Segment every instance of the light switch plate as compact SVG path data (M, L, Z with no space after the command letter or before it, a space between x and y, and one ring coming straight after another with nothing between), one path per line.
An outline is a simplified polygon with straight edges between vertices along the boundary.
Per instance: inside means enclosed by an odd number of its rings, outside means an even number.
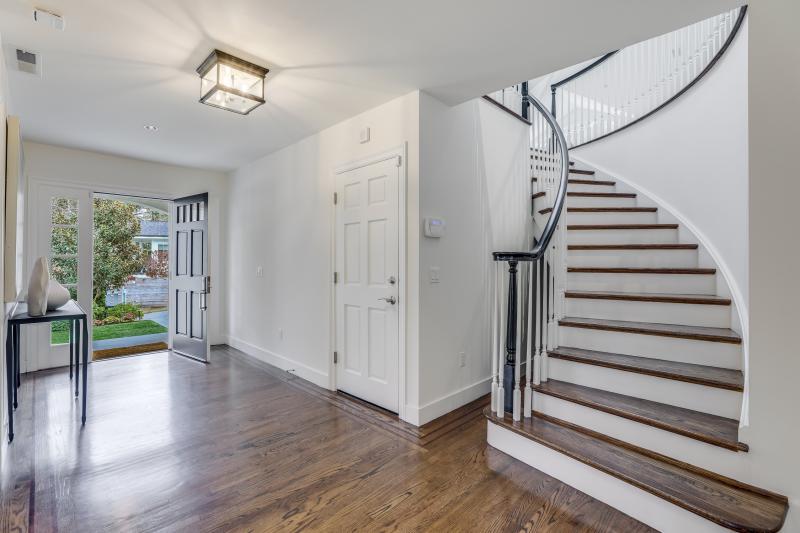
M435 266L431 266L429 270L429 277L430 283L439 283L440 281L440 267Z

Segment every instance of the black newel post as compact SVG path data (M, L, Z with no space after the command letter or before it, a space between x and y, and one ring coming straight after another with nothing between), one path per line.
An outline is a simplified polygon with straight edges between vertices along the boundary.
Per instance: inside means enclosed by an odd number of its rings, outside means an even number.
M505 411L509 412L513 411L514 369L516 358L517 318L517 300L518 296L517 285L517 269L518 261L508 261L509 267L508 305L506 314L507 318L506 331L506 363L504 367L503 382Z

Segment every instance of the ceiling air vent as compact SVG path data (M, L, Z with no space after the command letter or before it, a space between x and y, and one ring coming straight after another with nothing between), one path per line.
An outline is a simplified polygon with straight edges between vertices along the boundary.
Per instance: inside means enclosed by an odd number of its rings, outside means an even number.
M16 51L16 64L19 71L35 75L41 77L41 65L37 53L17 48Z

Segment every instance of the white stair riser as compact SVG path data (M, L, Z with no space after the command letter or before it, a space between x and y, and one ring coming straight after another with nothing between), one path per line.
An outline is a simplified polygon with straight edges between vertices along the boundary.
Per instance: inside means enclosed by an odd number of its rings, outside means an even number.
M741 393L733 391L630 372L575 362L557 358L549 358L549 378L625 395L734 419L738 419L741 411Z
M488 423L487 440L489 445L579 490L664 533L684 533L689 531L693 533L730 532L714 523L621 480L502 427L490 422Z
M580 192L601 193L605 193L618 192L615 185L597 184L578 184L572 183L568 185L568 192ZM582 177L580 178L571 178L574 179L586 179Z
M678 229L620 229L598 230L576 230L567 228L567 240L568 244L676 244L678 241Z
M748 483L758 482L753 473L750 455L745 452L739 452L716 446L674 433L547 395L535 393L533 398L534 402L534 410L614 438L717 473Z
M566 298L566 315L576 317L631 321L711 327L729 328L731 320L731 306L713 305L611 300L580 298Z
M652 224L657 223L657 212L573 212L567 212L567 220L568 224Z
M735 344L630 333L571 327L559 325L559 343L563 346L660 359L735 369L741 369L742 359L741 344Z
M566 203L567 207L636 207L636 197L583 197L567 196Z
M568 272L567 277L567 289L572 290L581 290L615 292L625 292L679 294L692 294L711 295L716 294L716 279L715 275L699 274L663 274Z
M698 264L698 255L697 250L661 250L655 249L643 250L639 249L629 250L567 250L567 266L582 267L633 268L696 268Z

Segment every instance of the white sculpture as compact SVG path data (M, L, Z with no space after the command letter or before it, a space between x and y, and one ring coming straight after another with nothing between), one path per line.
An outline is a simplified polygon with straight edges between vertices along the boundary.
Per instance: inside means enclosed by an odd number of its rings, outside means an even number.
M47 310L52 311L56 310L65 305L71 298L69 291L57 281L50 279L47 294Z
M28 313L31 316L43 316L47 310L47 302L50 276L47 259L46 257L39 257L34 263L30 278L27 295Z

